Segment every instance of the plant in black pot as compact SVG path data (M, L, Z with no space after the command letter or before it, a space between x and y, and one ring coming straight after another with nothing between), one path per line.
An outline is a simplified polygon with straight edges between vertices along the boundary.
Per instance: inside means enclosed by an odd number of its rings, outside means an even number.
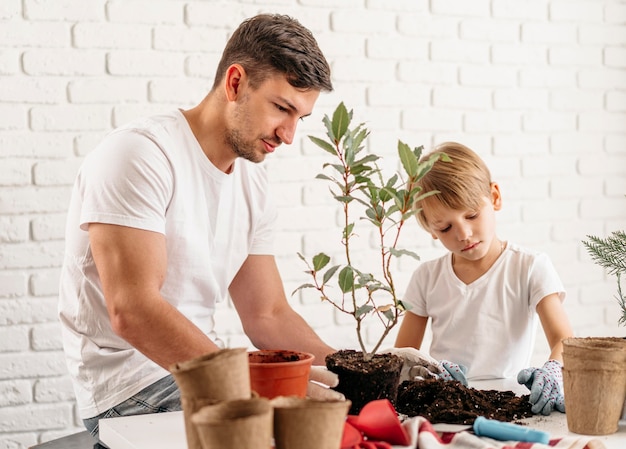
M327 356L326 367L339 375L339 385L335 388L352 401L351 413L356 414L366 403L376 399L386 398L395 403L403 360L395 355L377 352L385 338L397 323L405 308L399 297L393 274L395 260L402 255L419 259L417 254L400 246L400 236L405 223L415 214L414 201L437 192L424 192L415 183L428 172L436 160L447 157L442 154L433 155L428 161L419 162L423 147L411 148L403 142L398 142L398 153L402 169L386 177L378 165L379 156L364 151L364 144L369 134L363 123L350 128L353 114L341 102L331 118L325 115L326 139L308 136L314 143L330 155L331 161L323 165L324 172L316 176L330 184L330 193L341 207L342 227L341 234L337 240L341 260L335 261L323 251L310 258L298 254L306 264L312 281L298 287L294 292L303 289L314 289L324 301L340 312L353 317L360 350L345 349ZM361 227L375 230L377 242L372 256L367 261L377 260L376 274L356 266L352 239L369 235ZM365 320L377 320L382 331L371 348L366 347Z

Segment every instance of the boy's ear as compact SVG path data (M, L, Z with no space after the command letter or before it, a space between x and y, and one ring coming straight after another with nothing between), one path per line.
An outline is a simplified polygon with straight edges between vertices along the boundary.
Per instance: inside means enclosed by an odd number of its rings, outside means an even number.
M434 240L438 240L438 237L433 233L431 233L431 235Z
M501 209L502 205L502 199L500 191L499 186L496 182L492 182L491 185L491 201L494 208L494 210L498 211Z

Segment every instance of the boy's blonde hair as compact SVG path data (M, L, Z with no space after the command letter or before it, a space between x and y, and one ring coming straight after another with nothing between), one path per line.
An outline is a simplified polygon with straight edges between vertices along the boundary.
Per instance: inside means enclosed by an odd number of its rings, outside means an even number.
M428 210L430 206L437 204L454 210L473 209L478 209L483 206L484 197L491 198L491 177L489 169L481 158L473 151L467 147L457 142L445 142L435 147L431 153L445 153L452 161L437 160L430 171L418 182L424 192L436 191L440 192L416 202L415 207L418 211L416 216L421 226L427 230L431 230L423 210ZM424 156L422 160L428 159L430 154Z

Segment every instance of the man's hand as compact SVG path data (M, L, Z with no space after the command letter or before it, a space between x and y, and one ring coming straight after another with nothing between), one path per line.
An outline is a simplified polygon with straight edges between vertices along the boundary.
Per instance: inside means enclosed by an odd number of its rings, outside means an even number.
M548 360L541 369L533 367L521 370L518 374L517 379L518 383L525 385L530 391L530 395L529 400L532 405L531 411L536 414L548 415L555 409L561 412L565 413L565 407L563 391L562 368L562 364L556 360Z
M307 390L307 396L315 399L326 400L345 400L344 395L332 389L334 387L338 385L339 379L337 375L323 366L312 366L311 368Z

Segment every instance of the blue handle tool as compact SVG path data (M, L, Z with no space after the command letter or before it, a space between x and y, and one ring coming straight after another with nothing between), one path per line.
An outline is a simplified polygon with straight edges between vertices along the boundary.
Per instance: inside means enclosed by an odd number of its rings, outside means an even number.
M545 444L549 444L549 433L533 429L516 424L478 417L475 421L473 427L474 433L479 436L484 436L504 441L510 441L508 440L527 442L535 442Z

